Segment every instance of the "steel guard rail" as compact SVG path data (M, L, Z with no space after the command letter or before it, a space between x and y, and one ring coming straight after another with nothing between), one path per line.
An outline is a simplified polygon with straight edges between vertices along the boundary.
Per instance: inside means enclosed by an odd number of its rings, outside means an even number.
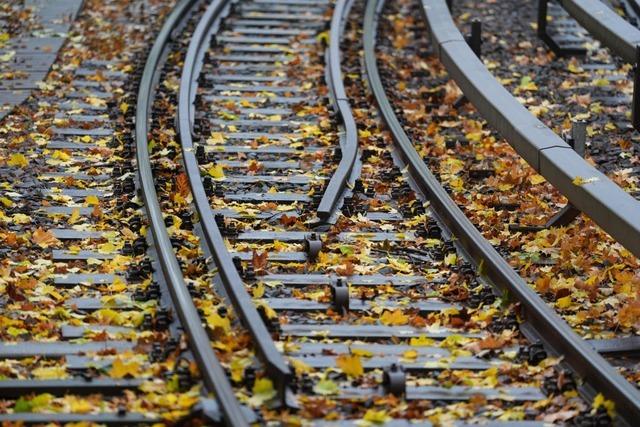
M632 25L599 0L557 0L568 13L597 39L627 62L634 64L638 61L636 50L636 46L640 45L640 30Z
M210 341L185 283L168 234L158 200L151 168L148 145L149 117L155 84L159 75L161 62L171 39L171 34L197 0L181 0L175 7L164 24L148 56L140 83L137 102L135 135L136 141L136 153L142 196L150 223L150 227L156 247L159 261L178 315L189 340L190 345L207 389L214 392L223 414L223 422L229 426L245 426L249 425L224 371L211 346Z
M587 215L635 256L640 256L640 203L578 155L567 143L528 111L496 80L472 51L455 24L444 0L422 0L424 12L437 55L451 76L489 124L494 127L527 162L566 197L572 205ZM581 185L574 184L575 178L580 178Z
M516 272L509 264L482 235L443 188L419 155L395 114L392 106L386 95L378 70L375 51L376 10L383 5L384 0L368 0L364 23L363 39L365 65L369 84L384 120L390 130L399 153L406 165L409 174L434 209L477 265L482 265L483 275L489 278L494 285L506 291L522 304L524 317L537 337L557 355L562 355L574 371L587 383L588 387L581 390L594 397L592 387L616 402L616 409L629 424L640 416L640 392L619 373L583 339L550 307L540 297Z
M236 313L250 333L255 344L257 353L265 365L268 376L272 379L280 399L284 404L286 388L293 376L289 366L282 355L277 349L265 324L248 293L231 257L213 214L202 181L193 143L192 130L192 106L195 99L194 86L198 71L198 62L203 57L208 45L209 30L224 9L231 2L227 0L213 0L195 29L186 54L183 66L179 91L177 126L183 154L184 163L190 184L194 202L199 215L205 242L217 267L223 284Z
M328 53L328 86L331 91L337 107L337 111L341 118L345 129L345 142L342 148L342 157L338 166L326 188L317 210L317 216L322 220L326 221L331 215L346 186L354 166L357 155L357 130L355 122L345 90L342 78L340 48L342 22L346 11L347 0L338 0L334 8L330 29Z

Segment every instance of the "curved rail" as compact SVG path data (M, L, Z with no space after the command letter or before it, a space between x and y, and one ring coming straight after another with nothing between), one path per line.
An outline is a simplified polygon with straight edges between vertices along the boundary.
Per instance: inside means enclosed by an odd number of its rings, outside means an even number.
M342 152L342 157L338 166L326 188L317 210L317 216L325 221L330 217L342 195L354 167L357 155L357 128L345 90L342 77L340 52L341 30L348 0L338 0L334 8L330 29L328 53L328 71L329 87L336 103L337 111L340 115L345 129L345 136L344 143L341 148Z
M597 39L627 62L634 64L638 61L636 49L640 44L640 30L621 17L610 8L599 0L557 0L568 13Z
M636 256L640 256L640 203L582 158L561 138L534 116L507 91L492 75L472 51L454 23L444 0L423 0L424 12L436 53L440 60L467 97L476 107L480 113L509 143L527 162L565 196L571 204L594 220L598 225ZM577 178L581 184L575 184Z
M198 64L207 49L210 30L230 0L213 0L195 29L184 60L179 91L177 127L183 154L183 158L193 197L205 238L204 241L213 257L223 284L236 313L252 336L258 354L265 364L268 375L273 380L281 402L284 403L286 389L293 376L290 368L276 347L269 332L249 295L228 251L211 209L203 184L194 148L191 130L193 121L192 108L195 95L194 86L198 71Z
M136 153L143 200L145 205L158 255L158 260L161 266L181 323L189 339L189 343L197 362L207 390L214 392L223 414L223 422L230 426L249 426L224 370L211 347L209 338L206 332L186 286L166 228L155 188L148 149L149 112L152 104L155 83L160 71L159 67L170 40L172 31L176 28L197 0L182 0L175 7L163 26L149 54L141 80L138 95L136 115Z
M443 188L420 157L396 116L382 84L377 65L375 54L375 35L377 23L377 12L385 0L368 0L364 23L363 37L365 66L370 86L385 122L391 131L394 140L411 177L430 202L433 208L478 265L482 265L483 273L495 284L520 301L524 310L524 315L537 338L543 341L553 354L564 356L565 360L576 373L595 390L603 392L606 397L615 401L617 410L628 422L640 416L640 392L623 377L601 356L586 342L578 336L565 321L542 300L498 253L464 214Z

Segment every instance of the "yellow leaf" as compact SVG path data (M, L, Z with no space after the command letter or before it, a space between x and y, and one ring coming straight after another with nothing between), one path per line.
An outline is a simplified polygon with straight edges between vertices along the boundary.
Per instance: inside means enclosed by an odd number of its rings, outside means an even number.
M114 244L110 242L106 242L108 243L100 244L98 247L98 252L102 253L103 254L110 254L114 252L115 252L116 248Z
M252 292L253 298L262 298L265 292L265 287L263 283L261 282L254 287L253 286Z
M118 293L124 291L127 287L125 283L121 280L119 276L116 276L113 281L113 282L109 287L110 291Z
M223 134L219 132L212 132L210 138L207 139L207 142L211 144L224 144L225 140Z
M66 162L69 160L70 160L71 156L63 151L59 150L55 150L53 154L52 153L52 158L57 159L61 161Z
M531 184L536 185L543 183L546 181L545 178L538 174L536 174L529 176L529 178L528 178Z
M208 169L208 173L210 176L216 179L221 179L225 177L225 176L222 165L217 164Z
M405 325L408 323L409 317L404 314L401 309L399 309L392 311L385 311L380 317L380 322L387 326L398 325Z
M356 378L361 376L365 373L359 356L354 354L342 354L336 357L336 363L337 367L341 369L343 373L344 373L350 377Z
M128 376L135 377L139 374L140 368L140 364L135 361L133 361L126 363L120 358L116 358L113 363L109 373L110 377L118 379L127 377Z
M79 220L80 216L80 212L79 208L74 208L72 211L72 212L67 221L70 224L74 224Z
M373 357L374 353L372 351L364 349L354 348L355 349L351 349L351 353L362 357L366 357L368 358Z
M404 359L408 359L413 360L417 358L418 356L418 352L415 350L407 350L402 355Z
M206 318L209 325L212 329L220 328L225 334L229 332L231 328L230 321L227 317L223 317L215 312Z
M6 207L12 207L14 204L12 200L6 197L0 197L0 202Z
M556 306L563 309L568 308L571 304L572 301L571 296L565 296L567 297L560 298L556 300Z
M301 375L306 373L310 373L314 371L314 369L310 366L301 360L296 358L291 358L290 362L294 369L296 373L296 375Z
M24 168L28 166L28 161L26 157L22 154L20 153L15 153L10 156L10 160L7 163L8 166L15 167Z
M450 253L446 255L444 260L444 264L448 266L455 265L457 261L457 254L455 253Z
M580 176L576 176L573 180L572 183L577 186L581 186L590 183L599 181L598 177L584 178Z
M252 403L259 405L261 405L265 402L273 398L276 394L276 390L274 389L272 381L268 378L257 378L255 381L252 389L253 395L251 399Z
M129 108L129 104L128 104L124 102L122 103L121 103L119 107L120 111L124 114L126 114Z
M34 378L41 379L62 379L68 377L65 367L61 366L54 366L50 367L41 367L31 370L31 374Z
M434 345L435 341L432 339L424 335L420 335L419 337L414 337L410 339L410 345L412 346L421 347L426 346L430 346Z
M374 409L368 409L363 418L364 420L374 424L385 424L392 418L383 410L378 411Z
M411 265L409 264L405 261L398 259L390 257L388 257L388 262L390 267L391 267L395 270L404 273L411 273L412 271Z
M234 357L232 360L230 365L231 377L234 382L239 382L243 380L244 376L245 367L250 363L247 359L238 357Z
M27 224L31 222L31 218L25 214L17 213L12 216L12 221L16 224Z
M98 197L95 195L90 195L85 197L85 206L98 206L100 203Z
M594 399L593 404L593 408L596 409L603 407L607 410L608 415L613 418L615 415L615 404L613 401L605 399L602 393L598 393Z

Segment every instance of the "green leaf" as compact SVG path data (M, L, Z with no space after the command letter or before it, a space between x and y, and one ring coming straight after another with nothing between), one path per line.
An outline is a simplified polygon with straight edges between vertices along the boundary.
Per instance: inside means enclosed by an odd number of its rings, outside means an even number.
M339 390L338 385L332 381L328 379L323 379L316 384L313 389L315 393L322 395L333 395L338 394Z
M24 397L20 397L16 402L14 406L14 412L18 413L31 412L33 407L32 403L28 400L23 398Z

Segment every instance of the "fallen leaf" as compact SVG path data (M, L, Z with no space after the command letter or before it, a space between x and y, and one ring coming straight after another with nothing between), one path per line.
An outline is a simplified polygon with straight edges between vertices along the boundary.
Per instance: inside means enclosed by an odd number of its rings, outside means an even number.
M342 354L336 357L336 363L337 367L341 369L343 373L344 373L350 377L356 378L361 376L365 373L359 356L355 354Z

